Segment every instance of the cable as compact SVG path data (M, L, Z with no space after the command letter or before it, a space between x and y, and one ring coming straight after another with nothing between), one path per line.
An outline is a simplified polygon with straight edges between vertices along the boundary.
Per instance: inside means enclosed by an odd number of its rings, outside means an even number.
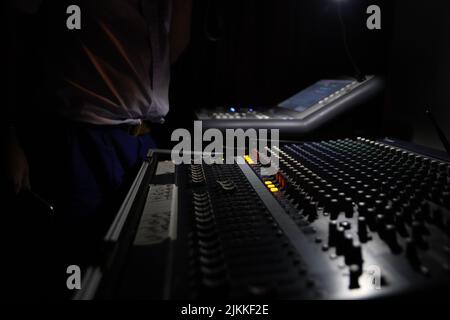
M205 36L209 41L216 42L220 40L221 39L220 30L217 35L213 35L211 31L210 30L210 25L211 6L212 8L211 0L208 0L207 2L205 15L203 27L205 35ZM218 29L220 29L220 24L222 24L219 17L216 14L217 19Z
M347 34L341 11L341 6L339 2L337 5L337 11L340 25L341 29L341 32L347 56L356 74L356 79L360 82L364 81L366 78L364 74L363 74L355 61L348 44Z

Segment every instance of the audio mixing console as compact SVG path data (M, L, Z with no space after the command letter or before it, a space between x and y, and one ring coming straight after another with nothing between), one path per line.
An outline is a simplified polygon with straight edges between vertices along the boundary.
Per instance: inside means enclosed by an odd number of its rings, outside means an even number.
M288 144L271 150L279 159L279 170L274 176L261 175L261 166L248 159L247 164L212 165L200 164L174 166L171 162L157 162L152 155L144 165L105 240L108 255L104 265L91 267L83 290L77 298L165 298L170 299L247 298L294 299L359 299L410 295L429 296L450 288L450 162L444 155L417 149L390 139L376 141L360 138L342 140Z

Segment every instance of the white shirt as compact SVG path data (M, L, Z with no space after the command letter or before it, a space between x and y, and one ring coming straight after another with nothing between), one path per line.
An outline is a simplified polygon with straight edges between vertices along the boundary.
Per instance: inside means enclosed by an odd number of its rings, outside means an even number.
M62 102L49 107L51 111L71 120L95 124L136 124L144 120L160 123L169 110L168 96L170 75L169 33L171 9L171 0L74 0L70 1L58 0L46 0L39 8L39 20L44 32L40 51L45 69L45 89L47 94L54 95ZM81 30L67 30L66 19L70 16L66 12L67 6L77 4L81 10ZM36 10L29 6L28 11ZM28 4L33 2L24 1Z

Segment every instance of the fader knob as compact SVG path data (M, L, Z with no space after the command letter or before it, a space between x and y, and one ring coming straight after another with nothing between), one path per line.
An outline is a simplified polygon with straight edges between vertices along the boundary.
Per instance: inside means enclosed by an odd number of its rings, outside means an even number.
M395 209L390 205L384 207L384 212L383 214L385 218L385 222L388 223L392 223L394 222L395 214Z
M397 212L395 216L395 225L399 233L402 237L406 237L408 234L408 232L405 226L405 221L404 214L401 212Z
M337 199L331 199L328 207L329 209L330 215L330 219L333 220L337 220L339 216L340 211L339 206L339 204Z
M352 262L352 257L353 241L353 237L350 233L346 233L344 236L343 249L343 253L345 257L345 260L344 260L347 265L350 265Z
M357 242L353 244L351 251L351 256L350 261L352 264L356 264L360 266L362 266L363 261L362 248L361 244Z
M364 202L359 202L358 205L358 213L359 217L367 217L367 211L368 207L366 203Z
M377 216L376 209L374 208L368 208L367 211L367 219L368 225L371 231L374 231L376 228L376 214Z
M311 199L313 198L309 198L309 201L305 203L304 214L309 216L309 221L311 222L315 220L317 216L317 210L316 203Z
M376 228L380 238L384 239L385 234L386 220L385 216L382 214L378 214L376 217Z
M372 195L368 194L366 196L365 194L364 201L367 205L368 206L370 207L374 205L374 200Z
M341 227L339 227L337 228L336 245L336 254L339 255L343 255L345 251L345 229Z
M329 240L328 244L331 248L332 247L336 245L337 237L337 231L338 225L336 221L330 221L329 224Z
M344 204L345 216L348 218L352 218L353 216L353 202L352 198L347 197L346 199L345 197Z
M359 282L359 278L361 274L361 269L359 265L351 265L349 269L350 275L350 280L349 289L356 289L360 287Z
M358 220L358 234L361 242L366 242L368 238L367 229L367 222L365 217L359 217Z
M397 243L397 238L396 229L394 225L388 224L385 229L385 240L393 252L398 252L400 248L398 242Z
M401 206L402 214L403 212L405 222L409 224L412 222L412 207L410 203L408 202L409 203L405 203Z

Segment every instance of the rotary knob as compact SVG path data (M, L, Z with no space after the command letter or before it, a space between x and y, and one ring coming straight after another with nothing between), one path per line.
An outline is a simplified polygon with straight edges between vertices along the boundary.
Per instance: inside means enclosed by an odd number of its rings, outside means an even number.
M336 254L339 255L343 255L345 252L345 229L342 227L338 227L336 233Z
M360 288L359 279L362 273L361 268L359 265L351 265L349 269L349 273L350 280L349 289L356 289Z
M340 211L339 204L337 199L331 199L328 206L328 210L330 213L330 219L333 220L337 220L339 216Z
M336 221L330 221L329 224L329 241L328 243L329 247L332 247L336 245L337 237L337 231L338 225Z
M367 222L366 218L362 216L358 218L358 233L360 241L364 243L367 242L368 238L367 226Z
M401 250L401 248L398 243L397 238L397 232L395 226L391 224L387 224L385 230L385 240L386 242L394 253L399 253Z

